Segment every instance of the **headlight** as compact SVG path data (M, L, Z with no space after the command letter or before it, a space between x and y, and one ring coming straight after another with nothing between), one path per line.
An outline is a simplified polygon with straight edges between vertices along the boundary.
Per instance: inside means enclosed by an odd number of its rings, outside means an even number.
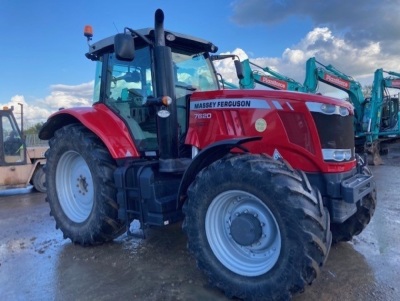
M344 161L350 160L352 156L352 152L351 149L322 149L323 156L324 160L337 161L339 162Z
M334 115L347 116L351 113L349 111L346 107L342 107L337 105L321 103L313 102L306 102L308 109L312 112L322 113L328 115Z
M336 106L335 105L327 104L322 104L321 107L321 111L326 114L330 115L335 113L336 109Z
M348 116L349 114L349 110L345 107L339 107L339 114L342 116Z

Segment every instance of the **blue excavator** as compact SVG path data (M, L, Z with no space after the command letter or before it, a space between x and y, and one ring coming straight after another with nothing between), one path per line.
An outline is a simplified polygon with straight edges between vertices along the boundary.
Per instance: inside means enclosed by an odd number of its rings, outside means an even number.
M400 73L390 71L386 71L380 68L375 71L373 84L370 98L366 98L363 109L364 114L363 131L360 135L365 135L366 139L366 144L371 153L379 153L381 142L390 142L400 138L400 127L399 94L395 97L390 95L390 89L400 89Z
M352 103L355 112L354 121L354 128L357 151L361 153L366 152L372 154L372 160L374 165L382 164L382 160L380 156L381 148L381 143L395 140L400 138L400 128L399 97L394 97L390 96L389 89L400 89L400 73L378 69L375 72L371 95L369 98L365 98L363 93L361 84L352 77L340 71L331 65L325 65L318 61L313 57L306 61L306 77L303 85L289 77L283 75L268 67L262 67L246 59L241 62L242 68L242 77L239 81L239 87L233 84L224 81L226 88L233 89L254 89L257 84L277 90L285 90L312 93L317 93L320 82L333 86L347 93L349 101ZM389 75L385 78L385 73Z

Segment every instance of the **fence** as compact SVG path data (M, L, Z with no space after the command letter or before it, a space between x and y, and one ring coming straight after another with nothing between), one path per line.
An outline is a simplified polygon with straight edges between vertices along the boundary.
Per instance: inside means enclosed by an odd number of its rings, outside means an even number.
M25 138L26 138L26 145L29 146L46 146L48 145L48 141L46 140L42 140L36 135L38 134L27 134Z

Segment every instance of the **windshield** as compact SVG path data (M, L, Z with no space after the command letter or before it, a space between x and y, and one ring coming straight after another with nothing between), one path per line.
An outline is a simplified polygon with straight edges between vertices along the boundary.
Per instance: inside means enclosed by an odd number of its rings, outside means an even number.
M1 116L1 123L0 127L2 130L2 136L3 146L2 148L0 161L4 161L6 163L21 164L25 163L25 147L24 143L14 119L10 116Z
M176 69L177 83L180 83L192 86L194 88L198 91L205 91L216 90L218 89L218 85L210 60L205 58L205 56L203 53L190 55L177 52L173 52L172 55L173 60Z

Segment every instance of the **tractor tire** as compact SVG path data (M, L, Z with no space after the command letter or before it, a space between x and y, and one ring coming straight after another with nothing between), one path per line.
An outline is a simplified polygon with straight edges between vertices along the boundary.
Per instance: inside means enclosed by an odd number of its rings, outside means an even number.
M328 255L331 244L330 222L328 210L324 208L319 192L315 192L303 173L299 173L283 162L274 160L270 157L263 155L241 154L243 155L229 155L213 163L201 171L188 189L188 198L183 207L185 217L183 228L188 237L188 249L194 254L198 266L207 276L210 284L223 290L228 297L235 297L247 300L289 300L293 294L303 291L306 284L311 284L318 274Z
M355 214L342 223L331 223L332 241L334 244L343 241L350 241L355 236L361 233L369 223L375 211L377 203L377 194L375 188L371 193L362 198L361 202L357 206L357 210ZM362 169L363 174L372 175L370 170L366 165Z
M44 170L42 165L37 165L37 167L35 171L34 172L32 179L32 183L36 191L44 193L47 191L46 186L46 178Z
M116 165L103 143L91 132L81 125L71 124L56 131L54 136L49 143L50 147L46 154L47 161L46 165L47 193L47 200L50 205L50 213L55 219L57 229L61 229L65 238L70 238L72 242L85 246L100 244L111 240L119 236L126 230L125 224L118 220L118 205L116 201L116 190L114 186L113 175Z

